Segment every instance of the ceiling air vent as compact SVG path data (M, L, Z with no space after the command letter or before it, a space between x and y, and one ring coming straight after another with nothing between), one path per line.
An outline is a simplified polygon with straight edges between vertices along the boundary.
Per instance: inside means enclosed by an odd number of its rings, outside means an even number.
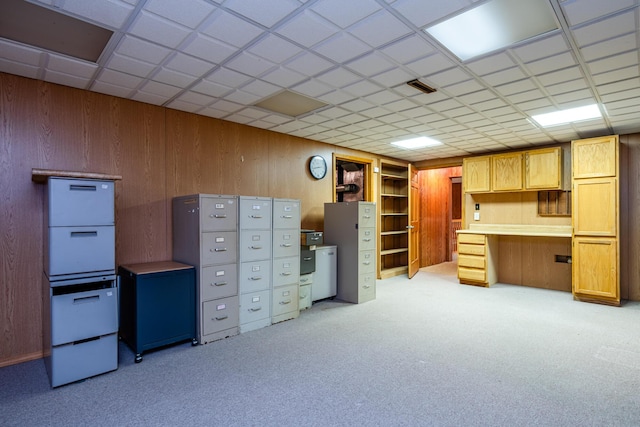
M408 80L407 85L411 86L427 94L435 92L437 90L423 83L417 79L413 80L409 81Z

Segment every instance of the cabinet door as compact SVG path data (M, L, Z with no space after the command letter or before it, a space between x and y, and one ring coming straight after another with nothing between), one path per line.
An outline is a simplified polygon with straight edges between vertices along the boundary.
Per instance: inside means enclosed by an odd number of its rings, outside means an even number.
M491 186L493 191L518 191L523 189L523 183L522 152L510 153L491 156L492 165L491 166L491 173L492 179Z
M572 141L572 174L574 179L598 177L611 177L616 176L617 172L618 156L618 135L604 137L594 138Z
M491 192L491 156L483 156L481 157L463 158L463 191L466 193L472 193Z
M574 235L591 236L608 236L615 237L617 234L617 203L616 178L597 178L595 179L582 179L574 181L573 190L573 219Z
M546 149L534 150L525 152L525 188L528 190L540 190L561 189L562 181L562 152L560 147Z
M617 260L617 240L610 238L585 238L575 237L573 243L572 266L573 292L578 297L601 299L610 302L619 303L618 269Z

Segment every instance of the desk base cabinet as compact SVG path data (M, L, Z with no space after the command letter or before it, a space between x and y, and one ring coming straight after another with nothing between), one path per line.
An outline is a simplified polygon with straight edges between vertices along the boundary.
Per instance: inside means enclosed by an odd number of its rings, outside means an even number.
M458 276L460 283L465 284L489 287L497 281L497 274L494 260L497 260L498 243L496 236L481 234L473 234L459 233L458 238Z
M175 262L157 262L119 267L120 285L120 336L135 353L135 363L142 361L142 352L190 339L194 346L198 343L196 332L196 304L195 267Z

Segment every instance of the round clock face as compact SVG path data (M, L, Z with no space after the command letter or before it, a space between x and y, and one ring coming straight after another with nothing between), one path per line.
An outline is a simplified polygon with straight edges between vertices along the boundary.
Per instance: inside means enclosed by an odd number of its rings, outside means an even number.
M327 172L327 165L325 160L322 156L316 155L311 158L309 162L309 170L312 176L316 179L323 179Z

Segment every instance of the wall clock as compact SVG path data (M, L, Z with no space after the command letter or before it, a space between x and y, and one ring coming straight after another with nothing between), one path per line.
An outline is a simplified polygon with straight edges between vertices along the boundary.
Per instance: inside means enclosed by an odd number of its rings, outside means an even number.
M327 172L327 164L324 158L319 155L315 155L310 158L309 163L309 170L313 178L320 179L324 178Z

